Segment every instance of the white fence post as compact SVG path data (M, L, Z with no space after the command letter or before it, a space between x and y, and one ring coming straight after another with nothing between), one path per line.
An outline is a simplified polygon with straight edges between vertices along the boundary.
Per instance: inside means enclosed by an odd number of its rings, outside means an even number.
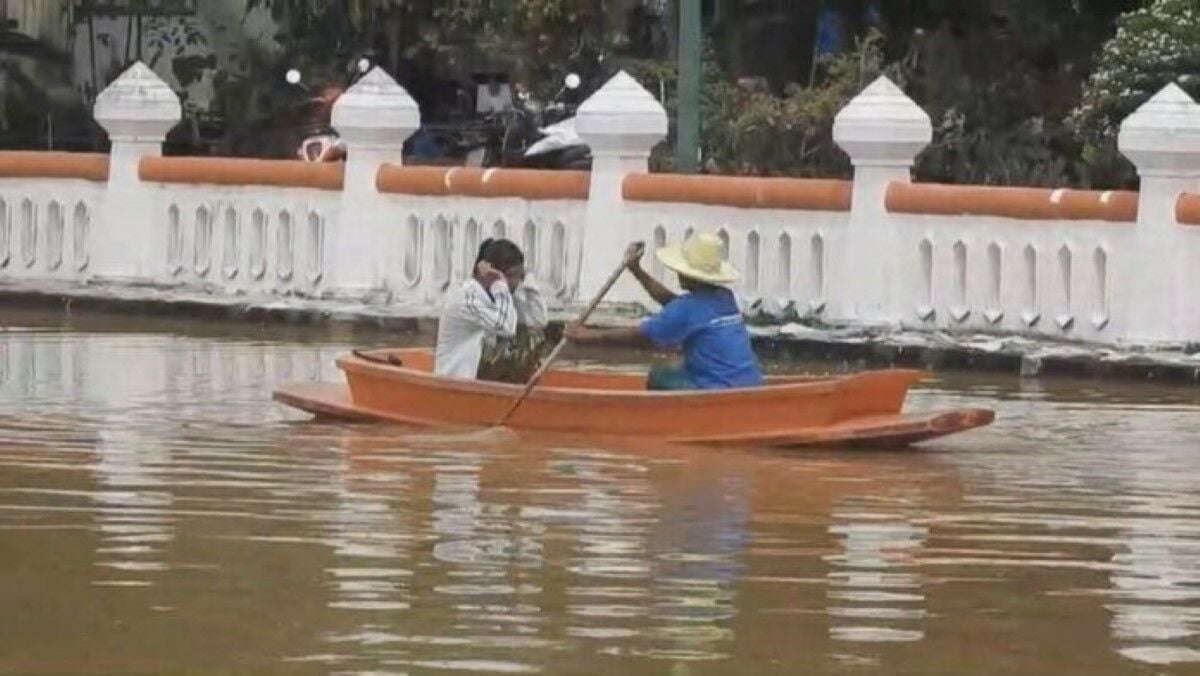
M391 241L385 234L388 228L400 229L403 222L388 222L389 210L381 207L377 184L378 170L385 164L402 165L404 142L421 127L419 107L408 92L381 68L375 67L336 100L331 122L348 148L341 209L331 230L330 265L332 294L339 297L361 299L382 285L385 252L379 250L381 242Z
M830 257L832 282L828 315L833 320L872 323L898 323L902 318L902 299L898 297L903 267L903 256L918 256L917 252L895 251L894 220L889 218L885 203L888 185L893 182L910 182L913 160L932 140L932 126L929 116L886 77L881 76L850 102L836 117L833 133L835 142L849 155L854 168L852 205L847 230Z
M167 229L164 215L154 213L154 199L139 178L138 169L142 157L160 157L166 134L183 119L179 99L169 86L144 64L138 61L98 95L93 116L108 133L111 145L108 187L92 233L95 255L93 264L96 275L103 278L145 281L156 277L156 265L166 266Z
M591 148L593 161L587 210L579 256L579 300L589 300L621 260L627 243L639 239L650 239L650 232L640 232L625 212L622 185L626 175L646 172L651 149L666 136L668 129L667 115L662 105L631 76L623 71L618 73L578 108L576 120L577 133ZM606 297L609 302L641 301L645 297L627 277Z
M1118 148L1137 168L1140 179L1137 231L1132 252L1118 259L1116 286L1117 316L1125 318L1126 325L1121 333L1132 342L1170 342L1189 338L1189 327L1195 326L1195 311L1200 295L1191 283L1190 268L1197 266L1189 257L1191 240L1176 221L1175 210L1178 198L1183 192L1196 189L1200 178L1200 107L1177 85L1169 84L1121 123Z

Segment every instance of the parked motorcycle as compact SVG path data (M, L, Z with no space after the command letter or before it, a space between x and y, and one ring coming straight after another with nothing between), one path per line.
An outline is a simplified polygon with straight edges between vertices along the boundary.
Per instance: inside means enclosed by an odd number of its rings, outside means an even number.
M412 153L433 163L440 157L459 157L466 166L585 170L591 167L591 151L575 132L574 120L575 106L560 102L564 94L579 89L583 80L572 72L564 78L564 83L550 104L543 106L531 100L527 93L519 92L512 106L495 108L472 123L452 129L428 125L419 130L408 146ZM306 101L308 123L296 152L299 159L308 162L332 162L346 159L346 146L331 125L332 108L343 89L330 86ZM309 90L299 70L291 68L284 78L289 85ZM350 79L350 84L371 69L370 59L363 58L356 63L356 72Z
M524 166L529 168L550 169L591 170L591 150L576 133L574 115L554 124L541 128L542 138L529 146L524 152Z
M555 96L553 102L545 106L538 105L522 92L512 109L490 114L486 120L488 132L484 147L468 157L468 166L552 169L588 169L591 165L590 150L575 131L574 106L568 106L560 101L564 93L578 89L582 83L578 75L572 72L564 80L564 85Z

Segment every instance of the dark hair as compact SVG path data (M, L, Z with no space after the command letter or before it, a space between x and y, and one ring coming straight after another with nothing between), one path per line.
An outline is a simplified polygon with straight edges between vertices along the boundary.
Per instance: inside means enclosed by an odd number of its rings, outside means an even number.
M486 261L499 271L506 271L516 266L524 264L525 258L519 247L511 241L506 239L493 239L489 238L480 245L475 265L482 261Z

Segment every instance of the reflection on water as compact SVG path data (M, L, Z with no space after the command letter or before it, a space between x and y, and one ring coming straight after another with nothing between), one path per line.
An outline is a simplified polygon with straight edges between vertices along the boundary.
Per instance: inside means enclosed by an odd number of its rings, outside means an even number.
M329 608L368 611L397 611L409 608L407 582L412 572L396 564L406 559L406 550L410 544L409 529L398 520L399 514L389 506L389 495L403 495L412 490L403 474L379 471L360 477L354 482L347 482L344 461L332 478L335 506L328 519L328 534L323 541L332 551L335 561L327 570L331 590Z
M925 614L921 575L915 561L927 535L925 527L896 517L904 512L904 505L889 505L863 501L866 504L838 506L831 516L830 532L842 541L842 553L826 558L831 565L828 613L832 616L831 636L834 640L853 642L914 642L924 638L923 623Z
M146 586L153 584L156 574L168 568L164 551L172 539L172 497L163 480L155 475L153 468L169 465L169 458L163 457L158 443L143 443L137 431L119 427L98 430L95 459L92 468L99 485L91 495L95 518L100 537L96 565L105 571L92 581L93 585Z
M1150 664L1200 663L1200 643L1195 640L1200 634L1200 505L1195 498L1200 489L1200 483L1195 474L1169 471L1158 463L1146 463L1148 453L1133 458L1127 471L1127 492L1123 499L1127 520L1120 536L1124 546L1113 554L1112 593L1109 609L1113 614L1113 634L1125 657Z
M1200 393L1181 390L946 378L913 395L913 406L995 405L1001 414L996 426L909 453L768 453L750 449L602 448L527 440L517 449L421 444L396 429L311 423L269 402L271 387L288 379L337 379L332 361L345 345L165 333L0 332L0 603L23 612L0 614L0 673L232 671L306 673L716 673L1186 673L1200 669L1200 433L1195 423Z

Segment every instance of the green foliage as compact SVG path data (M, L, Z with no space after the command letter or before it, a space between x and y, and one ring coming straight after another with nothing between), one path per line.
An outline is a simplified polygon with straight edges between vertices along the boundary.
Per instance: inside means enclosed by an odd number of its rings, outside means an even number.
M761 175L846 176L849 161L832 141L832 123L840 109L878 74L886 73L929 113L935 129L934 143L917 159L916 174L924 180L994 184L1116 186L1133 181L1133 170L1116 151L1116 130L1122 119L1167 82L1176 81L1194 95L1200 90L1200 0L1145 0L1149 6L1123 16L1118 33L1106 44L1081 96L1081 85L1092 70L1094 49L1112 33L1114 17L1133 0L921 0L888 16L884 36L872 32L843 54L817 60L810 82L776 91L731 81L712 42L705 42L701 98L701 147L707 171ZM407 0L246 0L247 12L268 9L280 27L277 44L247 44L235 67L216 72L217 110L235 128L234 135L254 139L264 137L254 121L277 119L304 94L281 83L286 68L298 67L309 84L342 83L348 63L379 39L381 27L398 18L394 11L432 7L433 17L415 29L407 18L405 45L436 57L438 68L456 72L503 70L530 88L538 99L557 93L564 73L576 70L592 85L624 67L664 104L674 125L677 107L675 60L598 59L611 50L603 29L603 3L595 0L439 0L433 4ZM181 82L193 81L213 64L190 55L172 65ZM651 166L660 171L672 169L673 155L669 141L655 149ZM825 0L857 13L856 0Z
M1130 114L1167 84L1176 82L1193 96L1200 95L1200 78L1195 77L1200 70L1200 2L1196 0L1154 0L1149 5L1124 15L1119 21L1116 35L1103 46L1096 68L1084 87L1082 101L1071 118L1075 128L1085 144L1084 157L1095 182L1130 183L1133 179L1133 168L1117 153L1116 142L1120 124Z
M535 95L544 98L553 95L560 85L564 72L583 52L603 52L605 36L596 34L598 4L593 0L439 0L434 11L439 24L439 34L426 36L429 40L438 42L443 52L448 52L451 59L469 59L504 67L526 83Z
M707 51L702 116L702 147L708 171L756 175L848 176L849 161L832 140L832 123L840 109L878 74L886 74L928 111L934 124L934 140L917 161L915 172L924 180L963 183L1054 186L1114 182L1084 166L1083 148L1066 119L1077 104L1083 69L1090 60L1091 45L1098 44L1112 10L1110 0L1067 2L1036 0L997 0L957 4L964 15L963 34L890 34L891 45L879 33L870 33L847 53L818 60L810 86L792 85L780 94L731 84L715 65L717 59ZM653 94L663 92L668 113L674 114L674 64L660 63L631 70ZM657 170L670 170L669 148L660 148L651 165ZM1010 32L996 31L990 23L998 10L1010 18ZM1089 12L1087 8L1099 2L1107 3L1102 11Z
M782 95L735 85L718 68L711 48L706 49L702 104L702 148L708 170L721 173L776 176L836 177L850 175L849 160L833 141L832 128L837 113L871 80L884 73L904 89L915 80L914 60L908 57L886 64L882 36L873 32L855 46L854 50L818 61L812 86L791 86ZM1029 74L1013 74L1003 79L927 105L935 122L935 142L919 157L916 171L923 179L949 182L993 184L1061 185L1075 175L1078 149L1064 124L1038 116L1030 104L1040 96ZM664 104L673 120L676 105L674 64L669 62L639 62L629 69L652 93L664 96ZM662 145L651 158L655 171L671 171L670 145Z
M714 121L723 128L715 130L708 156L720 171L742 174L821 176L843 176L849 173L848 159L833 141L832 130L835 116L860 90L884 71L880 36L873 33L859 43L853 51L820 60L817 65L817 76L811 86L791 85L782 96L730 87Z
M218 110L230 128L230 135L249 152L256 152L263 133L256 127L264 120L286 120L294 111L302 92L283 85L283 73L290 68L299 69L308 85L315 89L328 84L342 86L356 58L375 45L377 33L387 13L400 9L420 9L416 0L343 0L336 2L309 0L247 0L246 14L266 8L280 28L275 44L264 46L247 42L238 58L241 68L219 72L215 78ZM529 85L536 97L549 97L559 89L570 60L588 48L598 49L599 36L592 36L596 5L593 0L439 0L433 4L433 22L423 26L417 39L420 47L432 49L441 64L452 70L505 70Z
M375 21L379 13L403 5L404 0L348 0L337 2L302 0L246 0L246 15L263 8L268 10L279 28L275 40L266 42L246 40L232 62L234 67L219 69L213 78L215 97L212 111L223 119L226 126L223 153L277 156L290 156L299 140L296 136L305 123L301 102L326 86L343 86L354 61L370 46ZM284 73L291 68L298 68L311 92L285 84Z
M924 180L940 182L999 185L1060 186L1074 182L1079 172L1079 149L1069 129L1062 122L1030 105L1039 95L1030 77L1023 73L1012 73L1001 80L973 89L971 97L954 101L943 110L930 110L935 125L933 142L918 158L914 172Z
M835 116L858 91L885 70L879 34L873 34L859 42L854 51L820 60L812 87L792 86L781 96L731 83L718 66L711 42L705 43L702 76L701 147L707 168L713 172L755 175L840 176L849 174L849 161L832 140L832 127ZM631 74L653 93L660 96L673 122L677 108L676 87L677 75L674 62L644 61L626 64ZM671 148L666 142L652 155L652 168L657 171L671 171ZM902 80L902 74L895 68L890 74Z
M358 53L370 45L374 20L377 14L393 5L399 6L404 3L400 0L344 0L340 2L316 2L309 0L247 0L246 15L262 7L268 9L279 28L274 48L265 54L261 51L250 55L249 67L262 67L269 60L276 69L299 68L310 83L328 79Z
M653 171L666 172L673 171L675 159L673 149L678 107L678 74L677 63L673 60L638 59L617 60L614 66L625 70L638 81L662 103L667 112L670 125L669 136L652 151L651 166ZM715 49L711 40L705 40L702 46L701 97L701 146L703 154L706 158L714 146L720 144L720 137L728 131L722 121L728 114L730 85L725 74L717 64Z

